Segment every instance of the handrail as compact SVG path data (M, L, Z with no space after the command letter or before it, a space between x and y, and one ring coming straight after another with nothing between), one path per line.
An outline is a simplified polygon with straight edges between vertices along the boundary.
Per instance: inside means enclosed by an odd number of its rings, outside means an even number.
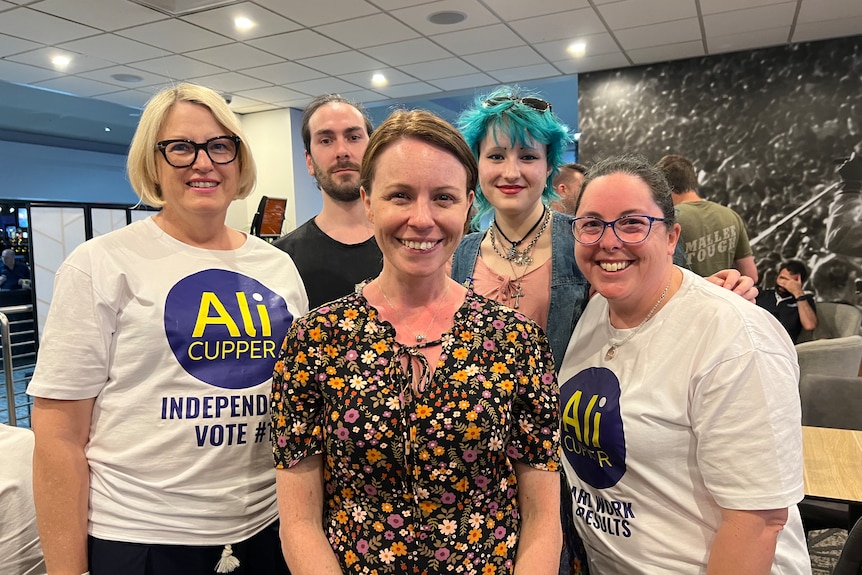
M2 337L2 353L4 366L7 404L9 416L9 424L13 427L17 425L16 408L14 394L13 369L12 362L11 339L8 316L4 313L0 312L0 337Z
M835 182L822 191L799 206L791 212L750 240L749 243L752 246L757 244L762 240L769 236L782 225L799 214L807 210L812 205L828 194L832 192L840 186L842 182Z
M7 404L9 415L9 423L12 427L17 425L17 419L14 388L13 358L10 327L10 323L7 314L26 312L32 311L33 307L31 303L22 305L6 306L0 308L0 338L2 338L2 356L4 367Z

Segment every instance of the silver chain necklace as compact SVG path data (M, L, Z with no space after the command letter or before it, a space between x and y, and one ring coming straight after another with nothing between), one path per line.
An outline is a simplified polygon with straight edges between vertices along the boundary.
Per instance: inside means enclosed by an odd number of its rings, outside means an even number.
M603 358L608 361L613 359L616 355L617 350L623 345L633 338L641 329L653 316L661 303L665 298L668 292L672 280L673 274L671 274L671 277L657 301L649 312L645 319L627 336L622 341L616 342L610 341L610 347Z
M438 301L431 319L422 332L415 334L415 339L417 343L423 343L427 339L426 334L436 319L439 311L448 294L449 288L452 282L448 281L442 297ZM383 290L382 286L378 278L377 286L380 292L391 309L396 316L403 318L404 314L399 312L392 303L389 298Z
M519 266L528 266L533 263L533 259L530 254L535 245L547 228L550 221L551 210L544 208L543 215L541 219L542 224L537 233L523 251L518 251L517 246L524 241L523 239L517 242L511 242L503 233L503 237L512 244L507 253L501 253L497 247L495 228L500 229L495 220L489 230L491 244L493 251L501 258Z

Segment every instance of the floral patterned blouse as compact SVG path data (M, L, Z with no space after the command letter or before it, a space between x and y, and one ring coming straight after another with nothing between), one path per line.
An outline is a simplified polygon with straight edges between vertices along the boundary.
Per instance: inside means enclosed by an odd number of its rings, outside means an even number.
M396 573L429 574L447 571L480 575L510 574L513 570L520 528L518 486L512 463L513 459L542 470L559 471L558 390L552 356L545 334L525 316L470 291L455 317L454 328L442 336L442 354L423 393L414 394L401 358L415 349L396 344L393 326L377 318L377 312L359 292L340 298L293 323L275 368L272 397L273 449L276 467L287 468L312 455L324 454L324 527L344 573Z

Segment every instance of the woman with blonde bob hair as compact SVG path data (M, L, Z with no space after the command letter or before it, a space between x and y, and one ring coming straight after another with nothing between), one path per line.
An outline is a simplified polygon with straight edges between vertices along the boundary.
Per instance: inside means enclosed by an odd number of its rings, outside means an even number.
M471 151L455 128L427 111L396 111L372 134L361 165L362 197L384 259L381 275L357 287L356 292L328 304L296 322L284 343L273 380L272 422L283 548L293 575L341 575L349 573L405 573L428 575L444 572L549 575L557 573L558 558L547 550L560 548L557 392L549 343L536 324L515 311L473 293L448 277L448 264L462 235L479 173Z
M236 118L216 91L183 83L157 93L145 107L128 156L128 176L141 200L162 209L153 216L83 243L72 252L56 273L54 294L28 394L35 396L32 418L36 441L34 456L34 492L40 536L49 573L61 575L201 575L213 573L287 575L278 540L274 470L265 440L268 395L276 351L294 318L307 312L307 296L290 256L261 240L225 225L229 203L250 193L256 178L254 161Z

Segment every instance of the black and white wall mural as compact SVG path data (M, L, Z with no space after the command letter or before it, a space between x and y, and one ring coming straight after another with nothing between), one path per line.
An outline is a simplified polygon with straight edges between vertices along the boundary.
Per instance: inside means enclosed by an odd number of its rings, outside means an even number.
M659 65L585 74L579 76L580 162L588 164L607 155L624 152L639 153L653 161L670 152L691 158L699 172L700 196L733 208L745 219L763 287L772 287L780 261L800 258L812 272L805 288L815 291L819 300L862 303L856 292L856 279L862 285L862 197L859 182L843 182L838 168L855 152L862 167L862 36L671 62ZM827 246L826 229L831 210L842 210L830 223L843 235L839 243L834 236ZM857 243L845 232L856 229ZM840 216L842 228L835 227Z

